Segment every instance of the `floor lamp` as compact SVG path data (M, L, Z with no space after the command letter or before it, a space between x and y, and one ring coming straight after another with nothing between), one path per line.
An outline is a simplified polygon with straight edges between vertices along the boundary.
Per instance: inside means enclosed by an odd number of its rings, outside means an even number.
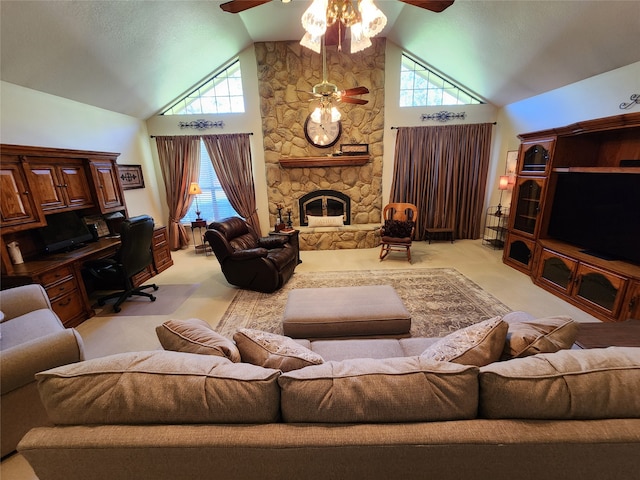
M199 208L198 199L197 195L201 194L202 192L200 187L198 183L196 182L192 182L189 187L189 195L195 195L196 205L196 212L197 216L196 221L200 221L204 220L200 217L201 212Z

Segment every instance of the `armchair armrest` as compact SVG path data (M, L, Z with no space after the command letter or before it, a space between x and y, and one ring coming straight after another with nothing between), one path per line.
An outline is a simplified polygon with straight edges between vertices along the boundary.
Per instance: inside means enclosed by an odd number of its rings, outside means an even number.
M44 288L38 284L30 284L1 291L0 297L0 308L4 314L3 322L17 317L39 309L51 309L51 304Z
M284 236L272 236L268 237L262 237L258 239L258 246L265 248L270 249L283 247L288 242L288 238Z
M2 395L35 381L35 374L55 367L84 360L84 347L82 339L75 329L65 329L61 331L50 334L16 346L0 352L2 367L0 371L0 386Z
M235 251L231 256L232 259L237 260L247 260L257 258L266 257L268 254L268 250L264 248L259 247L257 248Z

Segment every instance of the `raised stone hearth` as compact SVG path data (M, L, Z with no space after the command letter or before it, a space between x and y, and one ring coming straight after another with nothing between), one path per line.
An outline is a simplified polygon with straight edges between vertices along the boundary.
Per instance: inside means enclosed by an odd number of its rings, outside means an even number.
M347 225L343 227L318 227L314 228L306 227L297 227L300 231L299 238L300 250L328 250L343 249L372 248L380 245L380 223L373 224L369 224Z

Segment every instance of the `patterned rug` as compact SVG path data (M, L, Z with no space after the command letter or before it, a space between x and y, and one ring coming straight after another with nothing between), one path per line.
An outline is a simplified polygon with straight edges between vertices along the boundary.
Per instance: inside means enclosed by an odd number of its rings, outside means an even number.
M483 320L508 313L510 309L456 270L449 268L432 268L434 269L374 270L332 272L295 273L286 285L276 293L268 294L239 289L230 305L215 329L223 335L231 337L238 328L252 328L282 334L281 319L291 289L347 286L378 285L388 284L394 287L411 315L412 319L411 336L440 337L459 329Z

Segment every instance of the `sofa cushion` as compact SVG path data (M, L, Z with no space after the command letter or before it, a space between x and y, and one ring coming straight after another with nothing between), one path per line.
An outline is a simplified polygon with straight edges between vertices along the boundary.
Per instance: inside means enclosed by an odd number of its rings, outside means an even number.
M480 369L480 412L482 416L489 418L553 419L640 418L640 396L637 389L640 384L640 348L620 347L611 347L604 349L574 350L562 350L552 354L542 354L488 365Z
M386 237L399 238L406 238L410 237L414 226L414 221L408 221L394 220L390 219L385 221L382 235Z
M324 360L321 356L302 346L289 337L252 329L243 328L238 330L233 336L241 355L242 361L265 367L288 371L302 368L311 365L321 364Z
M427 348L421 355L425 358L441 361L446 361L463 364L481 366L497 361L503 352L508 326L500 317L494 317L454 332L444 337Z
M509 325L502 357L504 359L524 357L541 353L552 353L562 349L571 348L577 336L579 324L567 316L558 316L538 319L521 321L505 320Z
M228 358L235 363L241 360L240 354L235 344L229 339L215 332L205 321L194 318L184 320L169 320L156 327L156 332L162 347L166 350L189 353L221 356Z
M281 405L283 420L287 422L309 422L332 423L436 421L475 418L477 411L478 386L477 381L478 367L463 366L444 362L436 362L419 357L380 359L353 359L340 362L328 362L283 374L279 379L281 390Z
M50 419L57 424L166 424L199 423L269 423L279 420L279 388L276 380L281 372L248 364L236 363L221 357L159 350L155 351L122 353L55 368L36 375L40 395Z

